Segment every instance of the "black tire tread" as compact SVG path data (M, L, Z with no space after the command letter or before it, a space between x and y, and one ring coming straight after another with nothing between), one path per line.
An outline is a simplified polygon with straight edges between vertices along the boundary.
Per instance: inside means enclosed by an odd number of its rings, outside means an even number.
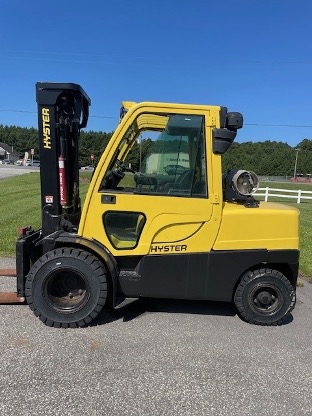
M32 267L26 278L25 287L25 294L26 300L30 308L39 319L48 326L58 328L72 328L83 327L92 321L101 311L106 302L107 296L107 275L104 264L92 254L80 249L68 247L62 247L48 252L36 261ZM90 314L83 319L76 322L67 323L54 321L46 317L37 307L34 302L32 294L32 287L37 272L45 263L57 257L67 256L74 257L88 264L93 270L100 283L100 294L98 302L94 309L90 313Z
M296 294L292 286L290 281L280 272L274 269L266 268L254 270L252 271L250 270L244 274L235 292L234 297L234 302L241 316L245 321L255 325L268 326L272 326L281 325L288 319L289 315L295 307L296 301ZM266 274L270 274L281 280L287 288L291 297L290 305L287 311L282 318L274 322L261 322L257 321L251 317L246 312L242 301L242 297L244 289L249 282L255 279L260 275L264 275Z

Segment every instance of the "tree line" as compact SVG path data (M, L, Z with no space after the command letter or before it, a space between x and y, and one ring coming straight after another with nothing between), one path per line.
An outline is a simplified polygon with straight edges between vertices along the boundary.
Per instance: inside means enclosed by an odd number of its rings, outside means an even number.
M222 157L222 164L223 170L236 169L242 168L254 171L259 175L268 176L292 176L294 172L294 168L296 156L298 154L297 166L296 173L308 174L312 174L312 140L308 139L304 139L294 147L286 143L268 140L261 142L254 142L250 141L242 143L234 142L228 151ZM15 126L5 126L0 124L0 142L5 143L10 146L23 157L25 152L33 148L35 152L34 158L39 160L38 147L38 131L34 128L27 128ZM91 155L94 155L94 161L96 164L108 143L113 133L89 131L81 131L79 161L81 166L87 165L91 165ZM129 155L128 160L134 169L139 169L140 159L143 159L152 143L151 139L143 139L141 143L135 145Z
M7 126L0 124L0 142L7 144L14 150L12 151L19 153L20 157L24 157L25 151L30 154L30 150L34 148L34 159L39 159L38 130L34 128L27 128L15 126ZM113 133L98 132L90 131L89 132L81 131L79 147L79 161L81 166L87 165L91 165L91 153L94 157L94 162L98 161Z
M274 141L253 142L249 141L244 143L233 143L229 150L223 157L223 170L242 168L253 171L259 175L264 176L293 176L297 155L296 173L305 175L312 174L312 140L308 139L304 139L294 147L286 143Z

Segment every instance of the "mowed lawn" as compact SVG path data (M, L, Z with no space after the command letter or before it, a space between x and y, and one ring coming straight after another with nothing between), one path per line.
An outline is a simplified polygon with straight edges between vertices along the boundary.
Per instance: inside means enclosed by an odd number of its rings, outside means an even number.
M299 204L295 203L296 199L288 198L279 198L269 197L269 201L280 202L294 207L300 210L300 273L307 278L312 281L312 256L311 258L312 250L312 200L304 200ZM262 187L267 187L277 189L286 189L308 191L312 192L312 184L296 183L284 183L267 182L259 184ZM260 197L257 199L265 199ZM308 196L312 196L312 194Z
M18 228L25 225L31 225L35 228L39 228L41 223L40 190L40 180L39 173L32 172L20 176L2 180L0 182L1 189L0 198L0 256L15 256L15 243L17 238ZM300 247L301 251L300 264L300 273L306 277L312 280L312 261L311 257L312 247L312 201L296 204L292 199L279 201L295 207L300 210ZM312 190L312 186L303 184L277 183L261 183L262 187L267 186L274 188ZM80 174L80 191L82 200L84 199L88 186L91 175L89 171Z
M32 172L15 177L1 180L0 183L1 190L0 197L0 256L15 256L15 244L18 234L19 227L31 225L34 229L38 229L41 225L41 210L40 187L40 175L36 172ZM84 198L90 181L91 173L82 173L80 180L80 188L81 198Z

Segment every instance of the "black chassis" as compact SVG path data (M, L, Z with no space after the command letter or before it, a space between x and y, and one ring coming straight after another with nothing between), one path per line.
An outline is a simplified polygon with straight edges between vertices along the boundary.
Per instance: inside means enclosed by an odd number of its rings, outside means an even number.
M85 239L74 233L58 231L42 239L40 230L30 235L17 240L17 290L18 296L24 296L25 284L26 277L32 265L40 256L49 251L63 246L80 248L97 256L104 264L110 276L113 292L113 306L115 307L126 298L134 298L145 297L226 301L232 301L234 291L241 277L246 271L269 267L280 271L287 277L296 290L299 262L299 250L253 250L213 251L205 253L134 256L126 256L114 257L110 251L98 241Z

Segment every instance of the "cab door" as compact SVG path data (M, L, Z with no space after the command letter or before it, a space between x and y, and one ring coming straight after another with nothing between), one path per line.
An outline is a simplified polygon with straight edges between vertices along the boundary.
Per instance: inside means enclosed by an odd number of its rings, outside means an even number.
M140 282L137 286L140 296L159 296L192 297L186 294L192 292L190 277L201 263L200 275L204 274L207 267L207 256L214 242L220 223L219 209L213 189L213 180L211 171L211 118L209 112L180 109L149 109L145 111L134 111L121 131L116 132L120 139L112 137L112 146L106 152L114 157L103 157L92 181L93 189L87 196L79 233L88 238L92 238L104 244L119 261L121 268L132 263L124 258L137 258L140 263L135 263ZM178 285L180 294L176 296Z

